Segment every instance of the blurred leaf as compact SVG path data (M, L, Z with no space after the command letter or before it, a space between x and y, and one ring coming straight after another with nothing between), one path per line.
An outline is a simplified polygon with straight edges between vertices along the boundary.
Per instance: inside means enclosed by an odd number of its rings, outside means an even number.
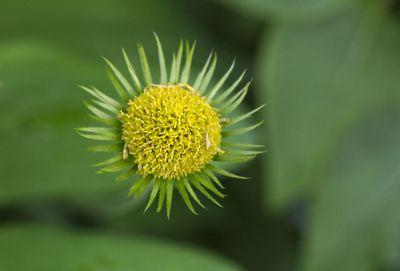
M71 0L67 2L58 2L46 0L37 0L33 2L17 0L2 0L0 12L0 41L31 40L46 40L59 44L91 58L96 58L102 55L112 60L120 55L120 48L133 49L139 41L145 44L155 43L151 31L156 31L168 49L177 45L179 38L186 38L193 39L205 36L190 16L186 16L185 10L173 0L137 1L116 0L111 2L107 0L87 0L83 2L79 0ZM167 34L170 39L163 39ZM157 50L152 50L155 57ZM169 25L174 25L173 29Z
M217 1L228 4L241 12L247 13L262 20L267 20L271 19L282 21L307 21L319 19L338 12L338 11L348 7L359 0L305 0L301 1L297 0L249 0L245 1L239 0L217 0Z
M303 270L310 271L339 271L387 270L383 268L400 266L400 241L398 232L400 228L400 213L398 209L400 202L400 112L397 106L396 110L372 113L364 119L363 124L353 128L345 142L339 146L335 164L331 175L316 198L314 206L311 210L311 218L306 236L306 244L304 249Z
M372 2L368 9L353 10L322 24L306 27L277 27L264 45L260 59L260 75L261 85L259 94L262 99L267 101L267 121L270 152L268 156L269 162L268 173L270 177L266 190L269 205L280 207L286 206L300 197L311 195L318 190L325 178L337 151L337 145L350 128L373 111L390 103L398 103L400 99L400 73L400 33L398 24L387 19L380 4Z
M241 270L238 266L203 251L141 236L124 237L107 234L63 231L36 226L32 227L8 226L0 229L0 265L3 270L12 271L28 270L33 271L72 271L81 270L89 271L150 270L176 271L181 270L213 270L217 271Z
M42 43L11 44L0 47L0 74L4 86L0 91L0 146L1 150L0 161L1 165L0 178L0 204L17 199L28 199L32 197L49 197L60 196L88 198L114 192L129 185L129 183L116 183L111 176L95 174L95 169L88 165L95 163L94 156L86 151L87 144L74 132L74 128L88 123L82 100L86 95L77 87L79 83L90 78L94 80L99 78L93 65L77 59L74 55Z

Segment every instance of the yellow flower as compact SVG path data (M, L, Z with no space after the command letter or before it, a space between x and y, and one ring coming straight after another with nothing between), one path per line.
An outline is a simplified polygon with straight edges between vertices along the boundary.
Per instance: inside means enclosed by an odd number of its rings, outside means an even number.
M150 186L151 190L146 210L150 207L158 195L158 204L157 211L161 210L165 203L169 218L171 208L174 188L178 190L188 208L196 214L191 200L196 201L200 206L204 207L197 195L195 189L215 203L220 206L211 193L223 199L224 195L217 188L224 188L216 175L242 179L246 178L226 171L218 167L214 161L235 163L248 161L263 151L252 150L262 146L226 141L228 137L246 133L258 127L262 122L243 128L228 128L253 115L264 106L261 106L249 112L234 118L229 117L244 99L247 93L249 83L235 93L244 73L230 86L224 87L225 82L234 68L234 62L225 74L213 87L209 88L217 62L216 54L210 55L200 73L192 81L190 72L195 45L190 46L186 43L186 58L182 68L183 42L180 43L177 53L173 55L171 70L168 76L163 50L159 38L155 35L158 49L160 68L160 82L154 83L143 46L139 45L139 54L143 76L143 81L138 75L124 50L123 54L132 82L131 84L114 65L105 58L108 74L113 85L120 97L120 101L115 100L94 87L81 87L95 98L91 103L84 103L92 114L92 118L106 125L101 127L90 127L78 128L77 132L84 137L95 140L111 141L111 144L93 146L89 150L99 152L113 152L117 154L106 161L96 164L101 168L99 172L113 172L126 171L116 179L123 180L135 173L140 177L132 187L129 194L139 196Z
M143 94L129 101L127 112L121 112L119 118L122 123L122 139L126 146L128 154L132 154L135 162L138 166L137 173L144 176L149 175L165 179L179 179L185 177L189 174L201 171L206 164L220 151L221 128L219 116L215 109L196 91L185 85L151 85L145 89Z

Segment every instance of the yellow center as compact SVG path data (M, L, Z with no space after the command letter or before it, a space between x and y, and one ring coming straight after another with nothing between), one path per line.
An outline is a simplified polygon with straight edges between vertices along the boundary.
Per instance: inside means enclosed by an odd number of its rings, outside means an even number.
M132 155L138 168L138 173L142 175L152 175L166 179L180 178L189 174L201 171L203 167L207 164L220 149L221 131L219 116L215 110L205 99L189 86L181 85L152 85L146 88L142 94L129 101L126 112L121 112L119 117L122 123L122 138L126 145L125 151Z

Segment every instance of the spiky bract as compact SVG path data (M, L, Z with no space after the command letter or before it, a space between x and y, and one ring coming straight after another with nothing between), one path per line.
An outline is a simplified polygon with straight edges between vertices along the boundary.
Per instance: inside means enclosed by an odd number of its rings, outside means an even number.
M253 150L263 146L230 142L225 139L229 137L246 133L258 127L261 123L242 128L229 128L248 118L264 106L259 107L238 117L230 118L231 114L244 99L248 91L249 83L242 87L239 91L235 91L243 78L244 73L229 86L225 87L224 84L234 68L234 62L224 75L210 88L217 61L216 55L211 53L199 74L193 80L191 76L191 68L195 45L191 46L186 41L185 60L183 64L183 42L180 43L177 53L173 55L170 74L168 74L162 47L156 35L160 69L160 79L155 83L143 46L138 46L139 57L143 76L139 76L124 50L123 54L132 83L109 61L105 59L110 80L119 96L119 100L110 97L94 87L81 87L94 97L91 103L85 103L95 120L106 125L99 127L87 127L76 129L79 134L89 139L112 142L108 144L94 146L89 149L96 152L115 152L114 157L95 165L101 167L100 172L125 172L116 179L123 180L135 173L140 177L132 187L129 194L139 196L150 186L151 190L146 210L150 207L158 196L157 212L165 206L169 217L172 204L173 193L175 189L179 192L188 208L196 214L191 199L204 207L197 195L196 190L215 203L220 206L214 195L223 199L224 195L218 190L224 188L216 175L221 175L233 178L247 179L220 169L216 162L241 163L250 160L263 151Z

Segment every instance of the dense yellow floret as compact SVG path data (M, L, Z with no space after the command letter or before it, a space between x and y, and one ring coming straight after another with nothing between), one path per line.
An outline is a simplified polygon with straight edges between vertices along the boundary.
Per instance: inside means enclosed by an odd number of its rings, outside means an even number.
M120 113L119 118L122 123L122 139L126 147L125 151L134 157L134 161L138 166L138 173L142 175L152 175L165 179L180 178L202 170L205 165L212 160L213 156L220 151L221 132L220 119L215 109L197 91L186 85L152 85L146 88L141 95L130 100L126 111Z

